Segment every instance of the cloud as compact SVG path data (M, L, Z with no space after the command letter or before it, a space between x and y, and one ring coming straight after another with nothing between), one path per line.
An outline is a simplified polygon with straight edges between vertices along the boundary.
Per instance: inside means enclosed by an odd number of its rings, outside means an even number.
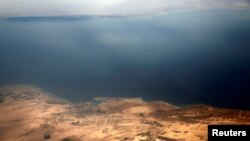
M61 16L84 15L114 15L118 16L123 15L142 15L156 13L164 12L169 10L188 9L198 9L221 8L250 8L249 0L0 0L0 17L26 16Z

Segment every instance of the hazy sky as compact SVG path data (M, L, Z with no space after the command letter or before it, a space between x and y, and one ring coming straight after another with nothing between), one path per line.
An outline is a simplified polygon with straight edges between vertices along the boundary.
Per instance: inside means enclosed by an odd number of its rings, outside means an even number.
M0 0L0 17L27 16L54 16L85 15L142 15L155 13L159 13L170 10L183 9L193 9L230 8L250 8L249 0Z

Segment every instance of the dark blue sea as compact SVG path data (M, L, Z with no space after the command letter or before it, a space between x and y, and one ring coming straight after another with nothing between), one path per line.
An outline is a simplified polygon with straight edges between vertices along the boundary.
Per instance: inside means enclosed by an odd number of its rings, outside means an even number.
M31 17L11 18L0 21L0 85L24 84L37 86L43 90L74 102L88 101L97 96L112 97L140 97L146 100L162 100L178 105L186 105L198 103L203 103L223 107L250 109L250 14L250 10L200 10L195 11L174 11L159 15L123 17Z

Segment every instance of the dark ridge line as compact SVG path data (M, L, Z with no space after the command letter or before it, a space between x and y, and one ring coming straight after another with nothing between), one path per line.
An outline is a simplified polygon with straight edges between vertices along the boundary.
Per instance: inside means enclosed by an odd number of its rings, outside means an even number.
M9 17L5 19L5 21L10 22L64 22L81 21L89 20L96 17L88 16L25 16L23 17Z
M106 18L125 18L143 16L148 16L148 14L137 14L133 15L81 15L63 16L27 16L13 17L9 17L1 18L0 16L0 21L15 22L65 22L84 21L93 19ZM155 15L155 13L151 13L150 15Z

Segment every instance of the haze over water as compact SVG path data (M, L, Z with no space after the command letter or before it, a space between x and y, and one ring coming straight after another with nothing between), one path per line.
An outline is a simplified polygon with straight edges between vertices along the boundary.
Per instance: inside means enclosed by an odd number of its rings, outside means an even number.
M250 41L250 10L192 10L188 11L176 11L158 15L123 17L111 17L74 19L65 17L55 20L48 18L19 18L0 22L0 85L19 84L25 84L34 85L61 97L77 102L87 101L97 96L120 97L141 97L147 100L162 100L179 105L184 105L198 103L204 103L223 107L240 108L250 108Z

